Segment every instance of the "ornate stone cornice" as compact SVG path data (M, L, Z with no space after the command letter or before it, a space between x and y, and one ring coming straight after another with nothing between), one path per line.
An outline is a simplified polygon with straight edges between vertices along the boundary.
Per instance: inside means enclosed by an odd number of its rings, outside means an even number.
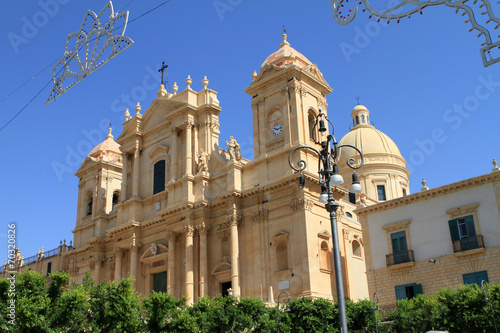
M291 201L290 205L293 211L303 210L307 210L311 211L314 204L312 200L304 199L305 198L301 198L299 199L295 199Z
M386 210L433 198L479 186L497 181L500 181L500 173L491 173L458 182L430 189L426 191L416 193L366 207L358 209L354 211L358 216Z
M194 127L195 123L191 121L186 121L185 120L184 125L186 128L187 129L192 129Z

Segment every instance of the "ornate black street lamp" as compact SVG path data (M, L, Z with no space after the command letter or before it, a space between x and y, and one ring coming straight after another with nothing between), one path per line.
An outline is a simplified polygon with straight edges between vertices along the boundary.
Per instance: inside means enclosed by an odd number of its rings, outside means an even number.
M494 313L491 299L488 285L486 281L484 280L482 280L481 284L481 288L484 294L485 294L485 299L483 300L489 301L490 306L492 315L493 322L495 330L496 333L498 333L497 327L496 324L495 317Z
M339 149L348 147L354 149L359 153L360 159L358 163L352 156L346 162L347 166L353 169L358 169L363 165L364 161L361 151L357 148L351 145L338 145L334 137L334 126L320 110L315 123L312 129L312 133L321 135L314 136L314 140L316 144L321 146L321 150L308 146L299 146L291 151L289 157L289 164L292 169L300 173L300 185L305 187L305 179L302 171L306 169L307 165L306 161L300 159L297 163L297 168L291 163L292 155L297 151L302 149L314 152L318 155L318 171L322 192L319 198L319 202L324 203L327 210L330 214L330 218L332 233L334 261L339 312L341 333L348 333L347 325L343 281L337 227L337 218L336 211L340 205L335 202L332 190L332 185L339 185L345 183L342 177L338 172L338 167L336 163L338 158ZM358 180L357 174L353 172L350 193L361 193L361 186ZM332 129L330 133L325 136L327 129L325 126L325 122L329 123Z
M376 333L378 333L378 324L377 315L377 311L381 309L379 307L378 305L379 301L377 293L375 292L373 296L374 308L375 323L376 329Z
M277 302L278 318L278 333L280 332L280 300L281 296L283 295L283 304L284 302L285 306L284 312L289 312L290 310L289 306L288 308L288 304L290 301L290 294L286 291L282 291L278 296ZM282 294L287 294L285 295Z

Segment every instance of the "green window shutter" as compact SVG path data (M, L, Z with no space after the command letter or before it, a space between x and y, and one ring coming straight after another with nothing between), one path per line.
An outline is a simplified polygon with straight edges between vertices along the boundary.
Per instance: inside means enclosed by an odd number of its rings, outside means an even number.
M422 285L420 284L416 284L413 286L414 294L415 297L420 294L423 294L422 287Z
M406 251L408 250L407 246L406 233L404 230L403 231L397 232L391 234L391 240L393 253L401 252Z
M452 241L456 241L460 239L458 228L457 218L453 220L449 220L449 227Z
M474 219L472 215L471 215L464 217L467 229L467 232L469 237L473 237L476 236L475 226L474 223Z
M489 283L487 271L478 271L480 272L476 272L467 274L463 274L463 278L464 284L475 284L480 285L483 280Z
M395 286L396 298L397 302L398 300L407 299L406 290L405 286Z

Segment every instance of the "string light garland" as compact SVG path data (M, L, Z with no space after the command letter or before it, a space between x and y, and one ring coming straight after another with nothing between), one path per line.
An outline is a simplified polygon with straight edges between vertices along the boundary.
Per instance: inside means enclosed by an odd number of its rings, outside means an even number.
M330 0L332 7L334 19L339 25L346 25L352 22L358 13L358 6L364 5L362 12L368 11L370 13L369 18L374 16L378 18L377 23L381 20L387 20L387 25L392 20L397 20L398 24L402 18L409 18L414 14L418 13L423 14L423 10L427 7L441 5L445 5L455 9L456 15L462 11L462 16L468 15L465 24L471 24L472 27L469 32L476 30L480 33L476 37L484 36L485 40L481 45L480 51L484 67L487 67L500 61L500 40L493 42L492 36L500 26L500 18L496 17L493 12L492 6L489 0L476 0L472 1L472 5L476 5L479 1L481 4L476 8L482 11L479 15L487 15L488 18L485 23L480 24L477 20L473 9L470 4L466 4L467 0L430 0L426 1L412 0L404 0L382 12L374 9L371 5L369 0L359 0L355 1L343 0ZM409 9L405 8L402 13L397 12L405 6L413 6ZM493 55L491 53L492 49L498 52ZM497 35L493 38L500 39L500 35ZM352 5L352 7L347 6Z

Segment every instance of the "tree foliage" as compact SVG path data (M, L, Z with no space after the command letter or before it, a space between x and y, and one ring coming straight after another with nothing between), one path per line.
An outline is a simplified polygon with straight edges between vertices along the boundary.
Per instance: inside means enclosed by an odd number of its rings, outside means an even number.
M69 283L69 274L62 272L52 273L48 279L35 272L30 271L16 276L14 297L10 280L0 278L0 330L12 332L202 332L216 333L237 332L277 332L278 322L281 332L339 332L338 304L324 299L296 298L285 304L271 306L256 298L241 298L216 296L201 298L192 306L185 306L185 298L177 299L165 293L153 293L141 299L134 289L130 279L124 279L118 283L105 283L95 284L90 275L86 275L82 284ZM375 311L373 302L367 300L355 302L347 301L346 306L349 332L356 333L374 332L377 323L379 332L391 333L408 332L420 333L430 330L446 330L452 333L478 332L495 333L492 314L500 321L500 284L489 284L489 299L485 300L485 294L480 287L473 285L461 285L454 290L443 289L432 295L420 295L414 299L398 301L398 310L384 314L388 321L380 323L381 311ZM14 298L16 305L15 311L16 319L15 325L9 324L9 304Z

